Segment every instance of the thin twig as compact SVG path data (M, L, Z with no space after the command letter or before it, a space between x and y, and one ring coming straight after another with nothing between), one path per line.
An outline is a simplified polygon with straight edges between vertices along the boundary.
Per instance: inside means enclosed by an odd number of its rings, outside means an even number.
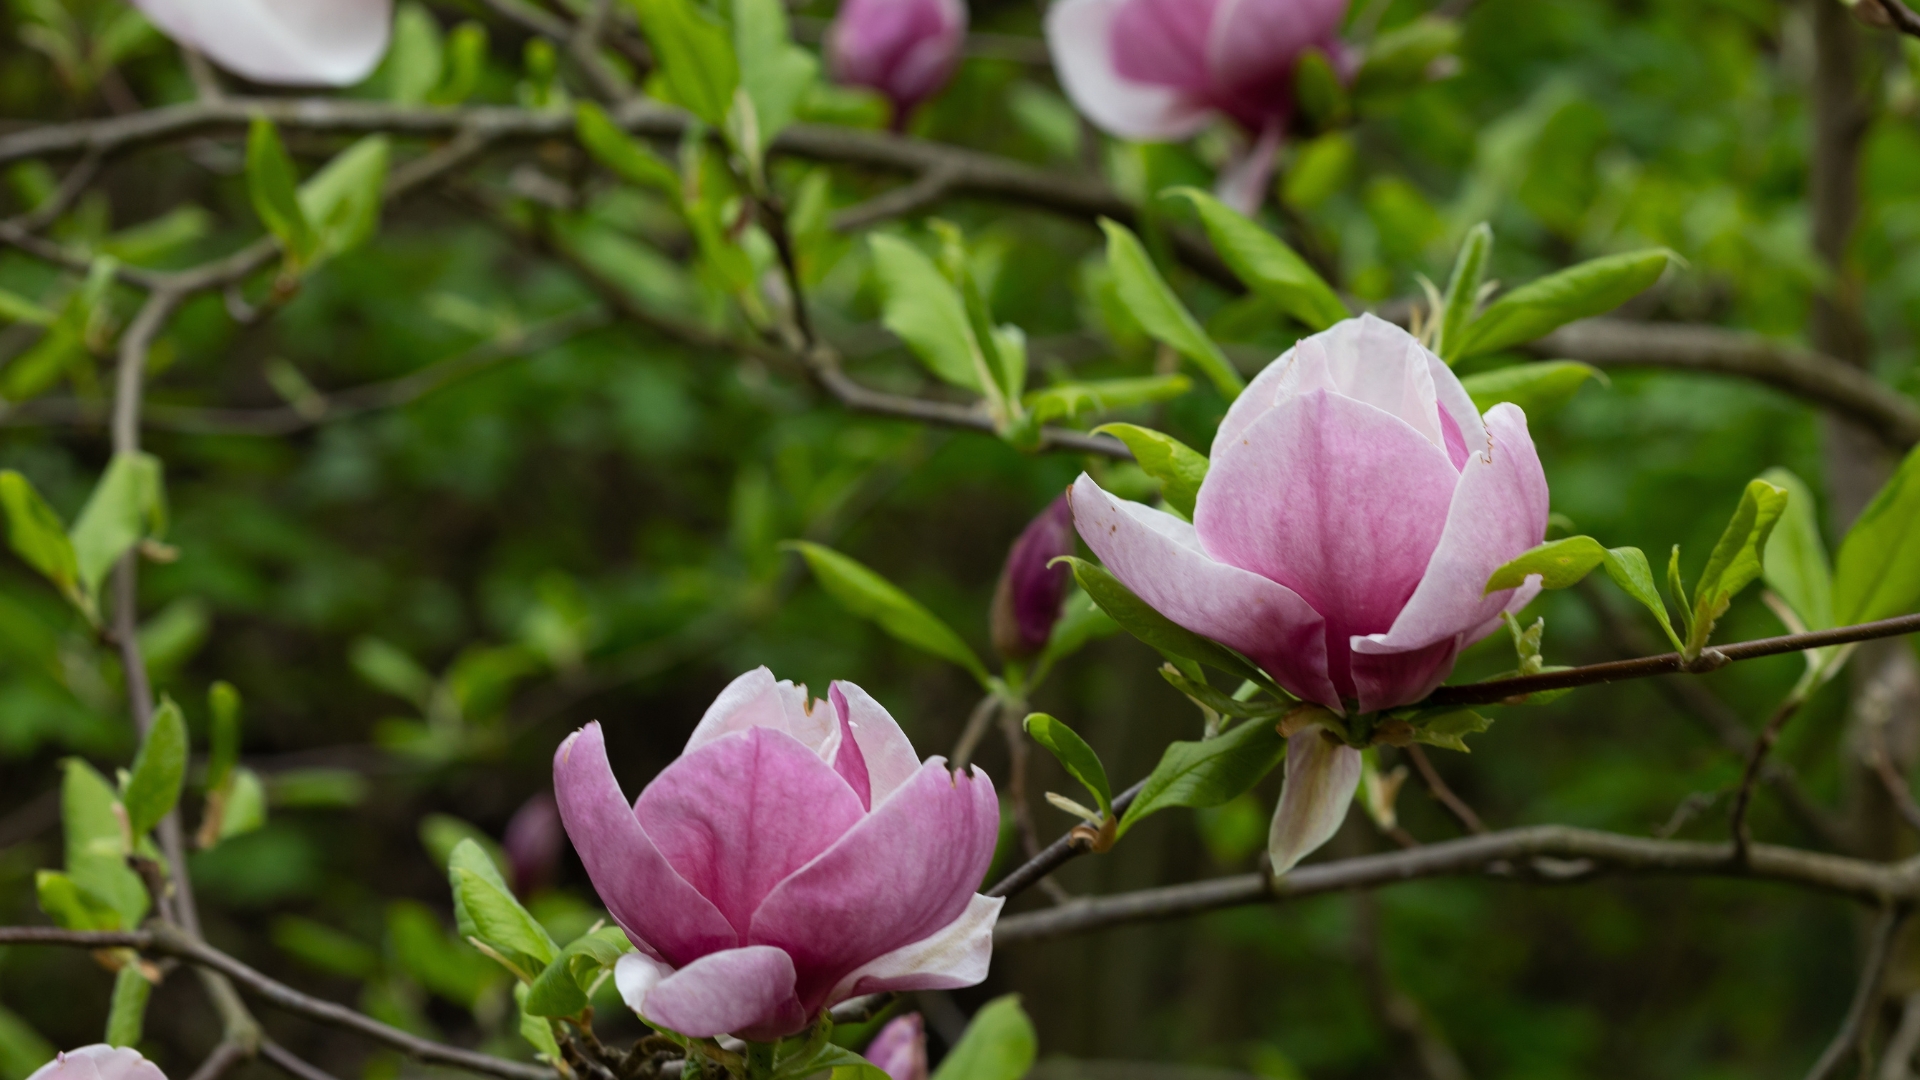
M263 1037L259 1049L260 1056L264 1058L297 1080L338 1080L333 1075L298 1057L270 1038Z
M998 694L990 692L982 697L970 713L950 756L950 766L956 770L963 769L969 764L983 737L1000 711L1001 702Z
M1009 757L1007 789L1016 828L1024 852L1029 859L1037 857L1041 851L1030 798L1030 766L1032 753L1018 714L1024 710L1004 706L997 710ZM1037 886L1055 905L1071 901L1074 896L1050 875L1039 879Z
M219 1080L252 1057L252 1048L235 1040L223 1039L212 1052L190 1076L190 1080Z
M1916 1051L1920 1051L1920 991L1907 994L1904 1000L1899 1023L1887 1044L1877 1074L1878 1080L1911 1080L1910 1068Z
M1020 866L1011 871L984 892L991 897L1012 897L1031 887L1067 862L1091 850L1082 829L1074 829L1063 835ZM1145 779L1113 798L1113 807L1115 815L1122 814L1145 786Z
M51 223L70 208L98 175L104 157L98 153L88 153L69 169L54 192L37 206L26 212L5 221L7 228L27 233L35 232Z
M1753 788L1763 765L1787 723L1804 702L1804 695L1796 691L1785 698L1769 717L1747 760L1733 804L1730 826L1734 844L1734 862L1738 865L1745 865L1752 845L1751 829L1748 814Z
M1890 904L1885 907L1876 923L1853 999L1841 1027L1825 1050L1806 1075L1806 1080L1826 1080L1834 1075L1840 1064L1855 1048L1879 1000L1881 983L1900 928L1910 910L1907 904Z
M1472 834L1482 834L1489 832L1483 821L1471 807L1456 794L1436 770L1420 745L1412 744L1405 748L1405 752L1412 761L1432 794Z
M837 212L831 219L831 227L840 232L855 232L887 220L909 215L927 208L945 198L959 176L953 169L937 165L910 182L864 202Z
M1903 820L1912 829L1920 832L1920 803L1916 802L1908 782L1893 765L1886 742L1883 724L1868 724L1869 740L1868 758L1880 781Z

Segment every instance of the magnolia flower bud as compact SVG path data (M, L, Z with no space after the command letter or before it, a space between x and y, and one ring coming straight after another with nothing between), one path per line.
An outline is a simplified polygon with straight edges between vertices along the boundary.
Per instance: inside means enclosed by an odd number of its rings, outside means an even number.
M929 1069L922 1017L916 1012L891 1020L870 1042L863 1056L886 1073L893 1080L928 1080Z
M361 81L373 70L387 49L392 23L392 0L130 0L165 34L233 73L258 83L301 86L347 86Z
M978 772L952 773L938 756L923 763L886 710L853 683L833 682L827 703L809 701L804 687L777 681L764 666L733 681L707 711L682 753L629 804L612 773L598 723L569 736L555 756L555 788L561 819L603 903L639 949L620 958L614 976L624 1001L649 1022L696 1039L726 1034L766 1042L802 1031L826 1008L851 997L884 991L960 988L986 977L993 925L1004 901L975 894L990 862L998 835L999 809L990 779Z
M515 813L507 825L503 845L512 870L514 891L521 897L526 897L551 885L556 872L564 841L564 834L557 805L551 793L542 792L528 799Z
M991 611L991 637L996 650L1007 659L1026 659L1046 647L1070 584L1070 570L1064 565L1050 566L1054 559L1075 553L1072 512L1065 494L1052 501L1025 529L1011 547L993 599Z
M895 127L901 129L914 108L944 87L959 62L968 23L968 12L963 0L845 0L825 37L830 68L836 82L873 88L893 101Z
M134 1049L122 1047L118 1048L103 1043L90 1045L61 1053L30 1075L29 1080L167 1080L163 1072Z

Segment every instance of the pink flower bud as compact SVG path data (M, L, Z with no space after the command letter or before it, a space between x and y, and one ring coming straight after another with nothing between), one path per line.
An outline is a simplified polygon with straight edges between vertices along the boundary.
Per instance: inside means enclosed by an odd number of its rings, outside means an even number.
M941 90L959 63L968 23L968 12L963 0L845 0L825 37L831 72L838 83L870 87L893 101L895 128L901 128L915 107Z
M392 23L392 0L131 0L166 35L242 78L265 84L307 86L344 86L359 82L371 72L387 49Z
M29 1080L167 1080L163 1072L133 1048L118 1048L105 1044L95 1044L62 1053L30 1075Z
M927 1080L929 1071L922 1017L917 1013L910 1013L890 1021L870 1042L863 1056L890 1076L891 1080Z
M991 635L996 650L1007 659L1026 659L1044 648L1059 617L1071 576L1067 565L1049 566L1054 559L1076 552L1070 504L1063 493L1026 527L1011 547L991 605Z
M505 831L504 846L512 870L514 891L522 898L551 886L565 840L557 805L551 793L542 792L528 799L512 816Z
M613 774L597 722L568 737L555 756L555 792L565 828L606 907L639 949L619 960L614 977L625 1002L649 1022L693 1038L728 1034L764 1042L802 1031L825 1007L873 992L965 987L985 979L1000 899L976 895L998 837L999 808L990 780L979 772L952 773L938 756L923 763L888 712L855 684L834 682L827 702L809 702L805 688L776 680L764 666L734 680L707 711L682 753L629 804Z

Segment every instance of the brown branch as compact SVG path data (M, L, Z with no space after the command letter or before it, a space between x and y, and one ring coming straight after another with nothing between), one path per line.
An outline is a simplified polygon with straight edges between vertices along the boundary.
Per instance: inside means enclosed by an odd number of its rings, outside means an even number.
M988 897L1011 897L1031 887L1071 860L1091 850L1084 828L1076 828L1063 835L1025 863L1011 871L984 892ZM1145 786L1145 779L1115 797L1112 804L1115 815L1121 815Z
M1796 691L1788 695L1771 714L1749 754L1733 804L1730 827L1734 842L1734 861L1745 864L1751 849L1752 841L1748 812L1753 789L1763 765L1787 723L1803 704L1805 695Z
M272 1039L263 1037L258 1051L261 1056L297 1080L338 1080L334 1076L295 1055Z
M1868 754L1869 761L1894 806L1908 826L1920 832L1920 803L1916 802L1908 782L1893 765L1886 741L1883 724L1868 723L1870 744Z
M1710 648L1690 664L1678 652L1576 667L1535 675L1440 687L1421 704L1428 706L1494 704L1545 691L1685 672L1697 675L1715 670L1730 662L1803 651L1820 647L1920 633L1920 613L1845 627L1759 639Z
M1860 979L1853 999L1841 1027L1825 1050L1806 1075L1806 1080L1826 1080L1834 1075L1840 1064L1861 1043L1868 1021L1879 1001L1881 984L1900 928L1910 910L1908 904L1888 904L1878 919L1864 960Z
M251 1058L253 1054L253 1048L241 1042L230 1039L223 1039L196 1070L191 1075L189 1080L219 1080Z
M1870 17L1865 10L1860 11L1864 21L1894 29L1903 34L1920 38L1920 16L1899 0L1867 0L1867 3L1860 5L1861 9L1870 8L1881 13L1885 22Z
M1436 770L1420 745L1411 743L1403 750L1415 766L1432 795L1472 834L1483 834L1489 832L1484 822L1470 806L1456 794Z
M4 221L4 225L10 229L31 233L45 227L69 209L98 175L102 162L102 155L95 153L85 155L67 172L54 192L37 206L24 213Z
M883 221L905 216L925 209L943 199L950 193L957 175L952 170L936 165L909 183L834 214L831 223L832 228L841 232L855 232Z

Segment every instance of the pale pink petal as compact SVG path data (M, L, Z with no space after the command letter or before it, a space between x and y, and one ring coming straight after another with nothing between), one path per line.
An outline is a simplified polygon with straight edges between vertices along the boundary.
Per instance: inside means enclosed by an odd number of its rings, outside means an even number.
M866 763L872 805L878 805L920 770L921 762L912 744L888 711L858 685L839 680L830 686L830 697L836 709L844 707L843 715Z
M649 1022L689 1037L706 1038L730 1033L753 1041L771 1041L805 1029L809 1018L794 995L795 969L792 960L778 948L749 946L713 953L671 972L649 959L629 953L616 963L616 984L626 1004Z
M937 756L823 854L777 886L754 917L750 943L779 946L793 958L798 975L798 996L809 1013L820 1008L840 980L867 962L927 937L961 916L990 864L998 833L999 809L991 781L982 772L951 773Z
M922 1017L917 1013L910 1013L891 1020L868 1045L862 1055L888 1075L891 1080L928 1080L927 1052Z
M607 910L638 946L674 963L684 963L710 952L734 947L739 939L723 914L672 868L640 825L610 768L599 723L590 723L564 741L554 756L555 795L566 830Z
M1338 710L1342 704L1327 674L1324 619L1296 593L1267 578L1214 559L1202 549L1193 526L1169 514L1109 495L1083 473L1070 492L1077 530L1111 573L1155 610L1186 629L1242 652L1292 693Z
M868 962L840 980L827 999L827 1005L869 993L960 988L976 985L987 977L992 949L992 929L1005 902L1004 898L973 894L964 912L951 923L923 939L904 946Z
M1275 162L1283 131L1283 125L1277 121L1266 126L1254 144L1228 164L1217 177L1215 192L1221 201L1244 215L1253 216L1263 204L1272 185Z
M1209 69L1215 85L1224 89L1283 87L1300 53L1309 46L1316 45L1341 27L1349 0L1223 0L1212 22L1208 46Z
M1163 86L1205 95L1212 86L1206 53L1209 27L1221 0L1123 0L1114 14L1108 32L1114 68L1119 75L1135 82Z
M392 23L392 0L134 0L135 5L161 30L180 43L201 52L218 65L245 78L265 84L346 86L359 82L371 72L387 49Z
M1195 530L1208 555L1284 585L1326 618L1327 674L1343 698L1354 696L1349 668L1350 636L1387 630L1418 585L1442 533L1458 476L1442 449L1396 417L1361 401L1318 389L1284 401L1255 420L1215 456L1196 503Z
M1046 12L1046 34L1057 75L1073 102L1091 121L1109 133L1124 138L1142 140L1178 140L1197 132L1207 121L1211 113L1204 101L1189 93L1123 78L1115 68L1112 46L1112 25L1125 0L1059 0Z
M1467 453L1484 453L1488 445L1487 428L1471 397L1452 370L1437 356L1422 348L1436 394L1447 451L1457 470L1464 467Z
M633 810L640 824L673 869L718 908L744 940L756 909L779 882L827 849L866 814L856 790L810 750L782 731L758 727L720 738L674 761L642 792Z
M1272 874L1281 876L1326 842L1339 830L1360 780L1363 762L1360 752L1337 741L1318 726L1306 728L1289 738L1282 796L1271 825L1269 847Z
M135 1049L101 1044L89 1045L63 1052L31 1074L28 1080L167 1080L158 1066L146 1059Z
M806 688L785 680L776 681L769 669L762 666L740 676L727 686L708 709L690 737L682 753L688 753L721 736L755 727L763 727L784 731L798 740L827 760L831 759L830 742L837 740L837 727L828 711L811 709Z

